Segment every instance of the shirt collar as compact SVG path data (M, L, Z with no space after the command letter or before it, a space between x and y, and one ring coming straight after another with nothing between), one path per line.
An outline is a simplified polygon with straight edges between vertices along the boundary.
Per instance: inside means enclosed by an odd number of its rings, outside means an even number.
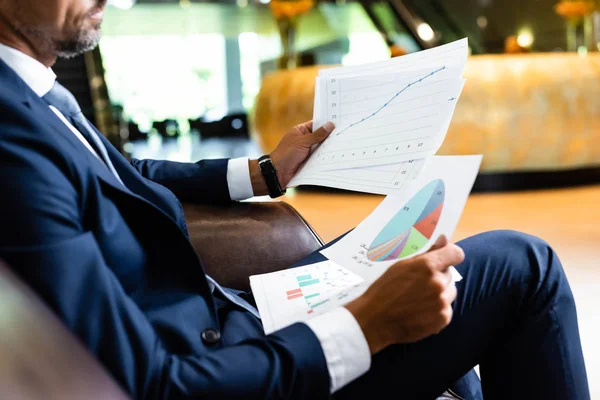
M6 63L39 97L42 97L51 90L56 80L56 76L52 70L33 58L15 49L0 43L0 59Z

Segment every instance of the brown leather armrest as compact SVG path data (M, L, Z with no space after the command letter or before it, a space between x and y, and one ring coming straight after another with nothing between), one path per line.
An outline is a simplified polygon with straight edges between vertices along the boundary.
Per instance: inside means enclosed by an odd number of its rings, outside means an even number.
M292 206L284 202L270 202L258 203L242 202L224 206L184 205L190 238L193 245L203 263L207 273L221 284L227 287L243 290L249 290L248 276L285 269L321 247L323 243L314 231Z

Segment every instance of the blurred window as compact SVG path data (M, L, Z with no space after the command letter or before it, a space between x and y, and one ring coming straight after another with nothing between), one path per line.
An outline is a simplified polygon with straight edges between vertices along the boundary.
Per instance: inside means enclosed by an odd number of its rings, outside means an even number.
M192 34L186 36L170 35L103 37L100 46L106 73L106 79L110 97L112 102L123 106L124 116L139 125L141 129L148 130L154 121L161 121L168 118L177 120L184 127L187 120L209 113L224 114L226 107L226 78L224 37L220 34Z
M154 122L169 119L178 120L182 134L189 131L187 120L201 118L212 120L240 110L233 110L235 104L242 104L246 111L251 111L263 76L276 68L276 62L283 52L276 24L267 5L249 3L243 7L232 4L189 3L184 7L177 3L165 4L151 4L141 1L127 10L110 7L107 11L100 45L111 101L123 107L123 116L131 122L137 123L142 131L150 130ZM341 5L329 3L320 4L301 18L297 35L297 49L315 64L356 64L390 57L389 47L363 7L356 1ZM226 41L238 41L239 54L229 54ZM240 90L228 90L227 84L241 84ZM241 99L229 98L237 94Z

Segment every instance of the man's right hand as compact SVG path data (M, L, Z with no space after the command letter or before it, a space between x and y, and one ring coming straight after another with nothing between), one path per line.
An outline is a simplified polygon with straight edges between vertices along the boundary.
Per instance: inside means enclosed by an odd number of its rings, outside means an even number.
M452 304L456 297L456 288L449 267L461 263L464 259L464 253L460 247L448 243L446 238L441 236L429 252L411 259L399 262L391 267L360 297L345 306L353 314L365 335L373 355L391 344L415 342L438 333L450 323L453 315Z

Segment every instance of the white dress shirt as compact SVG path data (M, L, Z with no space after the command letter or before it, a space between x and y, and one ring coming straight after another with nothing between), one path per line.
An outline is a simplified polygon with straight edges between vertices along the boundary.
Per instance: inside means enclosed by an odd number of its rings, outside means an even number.
M351 313L346 308L339 308L327 313L313 318L305 323L313 330L320 342L324 352L331 380L331 391L335 392L363 374L370 368L371 356L367 341L359 325ZM54 84L56 76L51 69L25 54L13 48L0 44L0 59L13 69L38 96L42 97L50 91ZM228 163L227 177L229 193L232 200L244 200L254 196L250 178L248 158L231 159ZM102 160L84 137L56 108L49 106L61 121L66 125L88 150L92 152L101 162Z

